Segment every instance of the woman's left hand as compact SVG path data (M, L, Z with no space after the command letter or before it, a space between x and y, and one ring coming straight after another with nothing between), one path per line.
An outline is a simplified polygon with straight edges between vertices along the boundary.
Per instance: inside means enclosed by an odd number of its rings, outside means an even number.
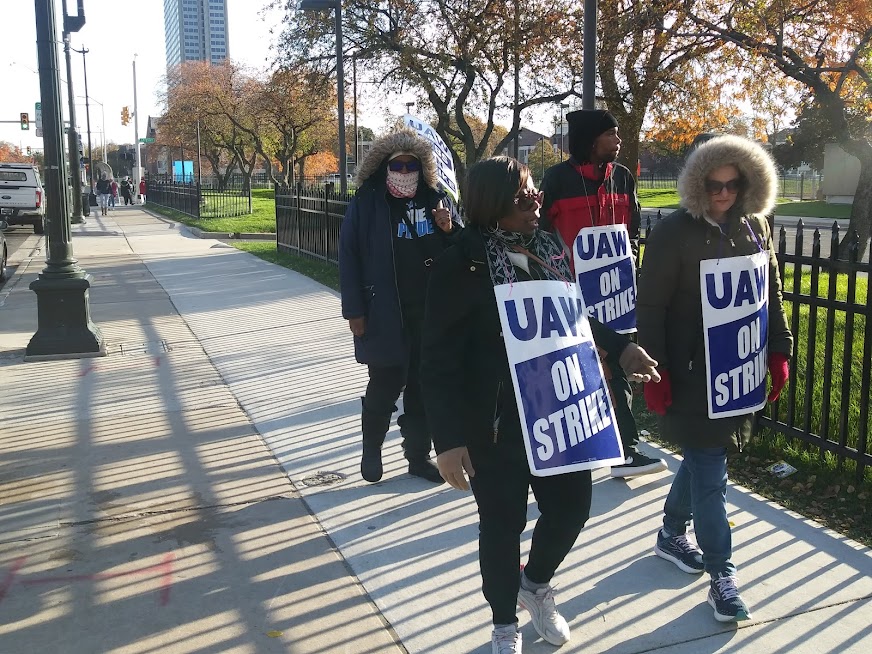
M631 342L626 347L621 354L619 358L619 364L626 374L628 380L646 383L651 381L660 382L660 375L656 369L658 362L649 356L647 352L640 346Z
M453 227L449 210L445 208L441 199L440 199L436 208L432 211L436 225L445 233L449 233L452 231Z
M475 473L466 447L457 447L441 453L437 455L437 466L442 477L449 485L458 490L469 490L469 485L465 473L474 478Z

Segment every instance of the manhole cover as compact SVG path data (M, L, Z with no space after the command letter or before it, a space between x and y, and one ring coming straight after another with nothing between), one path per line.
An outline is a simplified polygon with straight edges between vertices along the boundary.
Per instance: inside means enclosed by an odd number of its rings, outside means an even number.
M345 480L345 474L334 472L326 472L320 471L315 474L302 479L301 483L307 486L311 487L332 485Z

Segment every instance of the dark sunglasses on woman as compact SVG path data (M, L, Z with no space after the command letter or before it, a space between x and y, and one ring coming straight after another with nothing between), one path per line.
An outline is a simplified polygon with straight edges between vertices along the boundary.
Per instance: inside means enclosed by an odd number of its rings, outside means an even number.
M421 166L420 161L416 160L408 161L393 160L388 163L388 169L393 172L401 172L405 170L405 172L417 172L421 170Z
M719 195L725 187L729 193L737 193L742 187L742 181L738 177L724 182L707 179L705 181L705 190L711 195Z
M532 188L534 189L523 189L519 194L514 197L513 201L520 211L529 211L541 205L541 195L538 189Z

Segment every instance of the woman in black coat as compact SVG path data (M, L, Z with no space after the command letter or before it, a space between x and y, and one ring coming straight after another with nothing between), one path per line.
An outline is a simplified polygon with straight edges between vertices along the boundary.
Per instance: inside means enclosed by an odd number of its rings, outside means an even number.
M403 414L398 418L409 474L442 484L442 479L430 458L431 440L424 413L418 377L421 332L427 283L433 261L447 246L449 236L460 227L452 224L448 210L442 206L442 195L437 189L436 164L431 145L413 130L405 128L376 139L358 171L359 188L350 203L341 228L339 261L342 313L353 333L356 361L368 366L369 382L362 403L362 444L361 475L369 482L379 482L383 473L381 450L399 395L403 394Z
M467 473L478 508L480 519L479 552L484 594L493 612L492 649L501 654L521 653L521 635L517 629L517 603L529 611L535 629L547 641L558 646L569 640L569 627L556 609L550 580L576 539L589 516L592 486L590 470L544 477L532 475L527 462L521 427L493 286L527 280L573 279L560 245L538 226L542 196L533 186L528 167L512 158L498 157L477 163L469 171L464 196L467 225L455 244L433 265L424 320L421 375L425 406L437 455L437 464L444 479L456 489L468 490ZM656 374L656 363L626 337L591 321L597 346L620 355L620 363L632 379L645 380ZM526 526L527 496L532 486L541 514L534 531L529 559L520 576L520 537Z

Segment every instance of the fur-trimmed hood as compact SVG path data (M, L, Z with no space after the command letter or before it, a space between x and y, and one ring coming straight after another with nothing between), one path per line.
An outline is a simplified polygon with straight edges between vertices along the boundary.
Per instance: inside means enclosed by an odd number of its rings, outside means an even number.
M681 206L688 210L694 217L702 217L709 206L709 197L704 186L706 177L714 170L725 165L735 165L742 176L744 185L733 211L740 215L754 214L763 215L769 214L774 207L777 194L777 171L772 157L758 144L745 138L731 135L723 135L712 139L699 146L690 154L678 180L678 191Z
M421 161L424 180L427 186L433 189L437 188L438 178L435 159L431 144L411 128L405 127L378 138L374 141L369 151L363 159L357 171L357 184L361 185L375 174L384 171L387 158L395 152L408 152L413 154Z

